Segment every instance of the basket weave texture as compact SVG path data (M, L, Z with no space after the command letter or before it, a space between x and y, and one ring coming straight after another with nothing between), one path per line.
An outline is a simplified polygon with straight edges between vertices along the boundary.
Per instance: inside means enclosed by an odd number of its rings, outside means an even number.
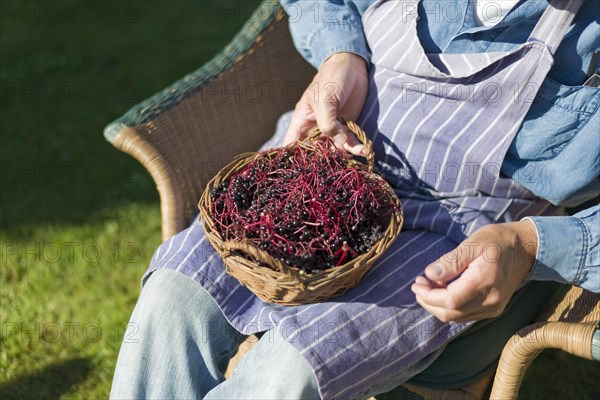
M208 240L222 258L227 272L264 301L284 305L297 305L318 302L340 295L356 285L374 263L398 236L402 227L403 217L400 201L389 184L373 171L375 160L371 142L355 122L342 120L346 127L355 134L365 146L367 165L351 158L348 162L349 166L363 169L369 172L372 178L380 180L389 197L389 204L397 206L391 211L389 223L382 238L367 252L344 264L310 275L301 275L297 270L274 258L268 253L248 242L228 240L223 240L211 217L212 199L210 192L253 161L258 156L267 156L277 154L277 148L259 153L254 152L241 154L232 162L223 168L208 184L199 200L200 217ZM314 151L313 143L321 133L317 128L307 140L290 144L287 148L292 149L299 145Z

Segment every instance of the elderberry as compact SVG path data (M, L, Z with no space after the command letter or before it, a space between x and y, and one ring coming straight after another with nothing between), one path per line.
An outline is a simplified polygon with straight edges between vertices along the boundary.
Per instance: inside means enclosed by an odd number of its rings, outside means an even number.
M262 153L228 180L212 189L209 193L213 200L212 217L221 237L225 240L240 240L249 239L261 249L269 253L275 258L309 274L349 262L361 254L368 252L382 237L387 226L383 215L388 215L385 210L396 206L388 197L380 179L374 178L364 171L348 164L349 156L335 147L330 138L316 143L314 150L302 146L278 149L274 152Z

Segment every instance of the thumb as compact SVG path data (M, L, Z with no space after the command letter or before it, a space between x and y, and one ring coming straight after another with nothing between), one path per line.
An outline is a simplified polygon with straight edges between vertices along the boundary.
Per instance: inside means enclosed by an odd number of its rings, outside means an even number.
M460 246L447 253L433 263L430 264L426 267L424 272L426 277L431 280L439 283L448 281L453 279L460 275L468 266L471 260L462 255Z
M283 145L286 146L289 144L302 139L306 131L307 121L302 114L298 112L294 112L293 116L287 131L284 138Z

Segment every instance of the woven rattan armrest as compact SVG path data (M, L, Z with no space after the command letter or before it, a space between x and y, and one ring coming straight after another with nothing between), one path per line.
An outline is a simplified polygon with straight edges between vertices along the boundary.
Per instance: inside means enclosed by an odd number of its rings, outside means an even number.
M577 287L573 287L548 307L546 311L539 316L537 322L523 328L513 335L503 350L496 373L490 399L516 399L525 370L542 351L547 348L559 349L586 359L600 360L600 332L598 328L600 321L600 294L590 292Z
M196 204L207 181L237 154L255 150L273 133L276 121L283 112L291 110L314 74L314 70L296 51L290 37L287 18L276 0L266 0L259 7L231 43L208 63L150 98L135 106L124 115L106 127L105 136L116 148L131 155L143 164L153 177L160 195L162 220L163 239L167 239L187 226L197 210Z

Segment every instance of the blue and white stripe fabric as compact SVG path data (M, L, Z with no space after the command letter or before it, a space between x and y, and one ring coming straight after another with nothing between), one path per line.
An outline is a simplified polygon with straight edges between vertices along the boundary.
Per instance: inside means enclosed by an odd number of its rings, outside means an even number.
M264 303L226 273L221 261L205 237L199 222L162 244L155 254L146 275L159 268L175 269L192 278L208 290L232 325L246 335L275 328L302 353L313 367L322 398L355 398L372 386L393 377L444 345L471 324L441 323L417 304L409 287L428 264L453 248L476 229L486 224L516 220L529 215L551 215L555 209L513 181L500 175L500 164L528 109L528 103L508 94L512 85L539 87L552 64L552 51L561 39L548 33L552 41L536 36L516 50L508 53L435 55L425 54L416 35L416 13L409 12L408 1L377 1L363 16L363 24L373 55L368 99L358 122L374 141L379 169L396 190L404 204L405 230L359 284L344 295L323 303L294 307L286 307ZM560 6L563 11L541 19L536 30L544 32L551 25L570 24L572 13ZM265 147L275 146L282 140L290 115L278 124L277 134ZM563 5L565 1L552 0Z

